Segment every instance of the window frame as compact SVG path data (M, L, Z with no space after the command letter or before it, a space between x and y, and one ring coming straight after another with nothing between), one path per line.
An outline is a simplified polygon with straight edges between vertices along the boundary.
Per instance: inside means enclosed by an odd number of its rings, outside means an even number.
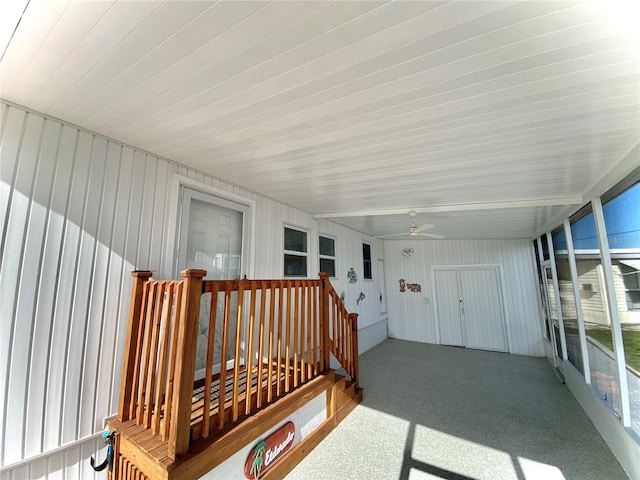
M283 260L282 264L283 268L283 278L308 278L309 266L309 234L308 230L298 227L293 226L285 223L283 226ZM286 241L286 233L287 229L299 232L305 234L305 241L306 251L291 250L285 249ZM289 256L304 257L305 270L304 274L300 275L287 274L286 261L287 254Z
M336 247L337 239L333 236L321 233L318 233L318 265L319 271L322 271L321 266L321 260L329 260L333 261L334 274L329 277L337 280L337 271L338 273L337 262ZM320 242L320 238L324 238L333 241L333 256L324 254L321 253Z

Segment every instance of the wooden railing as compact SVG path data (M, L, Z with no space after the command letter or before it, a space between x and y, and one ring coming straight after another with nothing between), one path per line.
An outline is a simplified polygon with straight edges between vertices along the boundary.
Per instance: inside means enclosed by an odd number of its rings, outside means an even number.
M358 314L348 312L343 302L333 287L328 280L328 274L324 273L320 273L321 281L326 283L326 294L329 302L328 307L328 312L329 316L328 320L330 336L329 341L329 347L331 352L340 363L351 378L356 384L356 389L358 386L358 373L359 369L358 360Z
M327 370L330 365L330 351L355 382L358 376L357 315L348 313L328 280L328 274L321 273L319 280L259 280L203 281L204 270L184 270L182 281L150 281L151 272L132 272L134 276L117 420L142 426L167 444L168 457L174 460L188 451L190 442L233 423L292 391Z

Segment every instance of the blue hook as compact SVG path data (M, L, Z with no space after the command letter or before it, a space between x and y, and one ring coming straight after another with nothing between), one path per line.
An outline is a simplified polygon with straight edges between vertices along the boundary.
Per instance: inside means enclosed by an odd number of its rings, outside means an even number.
M115 432L111 432L106 429L102 436L102 437L107 444L107 455L104 461L99 465L95 466L95 460L93 456L90 459L90 463L92 468L96 471L103 471L108 465L110 473L113 469L113 445L115 434Z

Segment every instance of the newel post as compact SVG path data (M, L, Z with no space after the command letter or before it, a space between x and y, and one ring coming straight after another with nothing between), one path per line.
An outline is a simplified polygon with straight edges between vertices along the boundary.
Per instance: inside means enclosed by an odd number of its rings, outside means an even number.
M352 360L353 364L353 369L354 371L352 380L355 382L356 389L359 388L359 367L358 332L358 313L349 313L349 323L351 327L351 347L353 358Z
M175 385L173 391L170 433L169 432L168 453L169 457L174 460L177 456L185 454L189 448L192 399L199 317L200 301L203 278L206 274L205 270L182 270L183 282L182 302L180 310L177 338L176 360L174 377Z
M330 363L329 350L330 341L329 332L329 313L330 309L329 292L330 285L329 282L329 273L325 272L319 272L320 281L320 297L319 301L320 313L320 331L321 337L320 341L321 351L321 371L326 371L329 367Z
M126 421L130 419L130 411L129 407L132 398L133 382L135 367L136 348L138 343L139 327L141 320L141 315L143 304L143 296L144 286L153 273L149 271L132 271L133 281L129 312L121 379L117 418L121 421Z

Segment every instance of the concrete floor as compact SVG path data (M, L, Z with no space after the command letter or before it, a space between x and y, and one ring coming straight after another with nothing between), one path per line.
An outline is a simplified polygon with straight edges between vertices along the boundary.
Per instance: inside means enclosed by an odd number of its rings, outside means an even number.
M628 478L567 387L559 382L546 359L402 341L389 339L365 353L360 357L361 383L364 388L364 401L317 447L287 476L288 480L355 479L540 480L615 480Z

